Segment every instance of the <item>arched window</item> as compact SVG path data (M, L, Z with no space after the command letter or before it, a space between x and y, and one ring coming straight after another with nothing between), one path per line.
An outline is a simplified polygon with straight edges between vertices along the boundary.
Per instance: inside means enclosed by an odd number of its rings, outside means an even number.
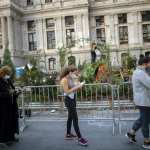
M75 56L71 56L69 57L68 58L68 65L75 65L76 64L76 60Z
M49 70L56 70L56 59L54 58L49 58L48 61Z
M128 61L127 57L128 59L128 54L126 53L122 53L121 56L121 62L122 66L125 66L126 67L128 62L126 61Z

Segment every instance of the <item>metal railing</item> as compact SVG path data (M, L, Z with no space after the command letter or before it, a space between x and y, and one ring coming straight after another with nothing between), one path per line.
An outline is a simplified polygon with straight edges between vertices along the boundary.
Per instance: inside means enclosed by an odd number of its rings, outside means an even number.
M125 82L121 84L118 87L118 101L119 107L118 111L119 117L118 116L119 120L119 132L121 135L123 128L127 128L127 124L124 124L124 122L133 121L137 119L138 113L137 107L135 105L133 101L133 95L132 84L129 82Z
M122 122L125 121L134 120L137 116L137 111L132 99L133 99L132 88L131 83L125 82L123 83L119 85L112 85L107 83L103 83L85 84L81 90L76 93L77 109L81 112L79 116L81 119L94 120L98 120L109 121L109 123L112 127L112 131L114 135L117 128L121 134L122 126ZM57 110L61 110L61 114L63 109L64 113L66 109L64 105L64 97L62 91L62 89L60 85L45 85L43 86L27 86L23 88L21 96L20 104L20 108L21 108L23 113L22 116L23 123L21 127L22 128L24 129L26 120L26 110L36 111L40 112L49 111L53 109ZM66 119L66 115L64 115L64 119Z

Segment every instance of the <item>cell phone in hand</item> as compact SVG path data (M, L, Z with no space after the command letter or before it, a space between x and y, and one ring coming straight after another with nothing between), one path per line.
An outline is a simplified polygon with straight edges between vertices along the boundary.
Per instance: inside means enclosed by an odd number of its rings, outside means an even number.
M79 84L83 85L85 84L85 81L84 81Z

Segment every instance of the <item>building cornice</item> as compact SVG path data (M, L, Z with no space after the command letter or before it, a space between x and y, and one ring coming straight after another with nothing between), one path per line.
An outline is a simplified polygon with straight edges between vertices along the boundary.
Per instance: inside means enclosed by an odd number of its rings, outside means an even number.
M11 1L11 5L10 6L12 10L13 8L13 10L18 12L18 13L22 15L23 13L23 8L20 6L12 2Z
M117 3L103 4L104 5L96 3L98 4L96 5L90 5L90 10L93 10L91 11L96 10L102 9L100 10L109 9L113 9L111 8L115 9L116 7L116 9L122 7L120 8L125 7L123 8L133 6L138 6L150 4L150 1L143 1L139 2L140 1L136 2L129 2L131 3L127 2Z
M10 8L10 4L8 4L0 6L0 11L2 9L6 9Z
M65 11L70 10L82 9L80 8L84 9L82 8L87 8L90 6L87 4L83 4L81 5L70 6L66 7L68 6L64 7L54 7L44 8L30 9L26 10L24 9L23 11L24 15L40 13L53 12L63 11L61 12Z

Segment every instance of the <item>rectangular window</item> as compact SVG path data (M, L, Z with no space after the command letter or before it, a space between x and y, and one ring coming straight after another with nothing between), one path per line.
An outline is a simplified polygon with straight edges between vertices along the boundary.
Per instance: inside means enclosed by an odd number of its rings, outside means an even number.
M29 51L32 51L37 50L37 44L36 37L36 33L35 32L33 33L28 33L28 39L29 47Z
M28 31L35 31L35 26L36 28L35 21L33 19L32 21L28 21L27 24Z
M150 21L150 11L145 11L141 12L142 17L142 21L145 22L146 21Z
M96 34L98 43L99 42L105 42L106 38L105 37L105 28L98 28L100 29L96 29Z
M75 46L75 33L74 29L66 29L66 42L68 47L72 47Z
M65 24L66 28L68 26L73 26L74 24L74 17L72 16L65 16Z
M52 49L56 48L56 44L55 35L55 31L47 31L47 49Z
M54 19L52 18L48 18L50 19L46 19L46 26L47 30L49 28L54 28L55 26Z
M120 26L119 29L119 36L120 44L127 44L128 42L128 27L126 26Z
M127 14L118 14L118 23L121 24L126 24L127 22Z
M52 3L54 1L50 0L45 0L45 3Z
M143 24L143 41L146 42L150 42L150 24Z
M33 0L27 0L27 6L32 6L33 4Z
M104 16L96 16L95 19L96 23L96 27L98 27L104 25Z

